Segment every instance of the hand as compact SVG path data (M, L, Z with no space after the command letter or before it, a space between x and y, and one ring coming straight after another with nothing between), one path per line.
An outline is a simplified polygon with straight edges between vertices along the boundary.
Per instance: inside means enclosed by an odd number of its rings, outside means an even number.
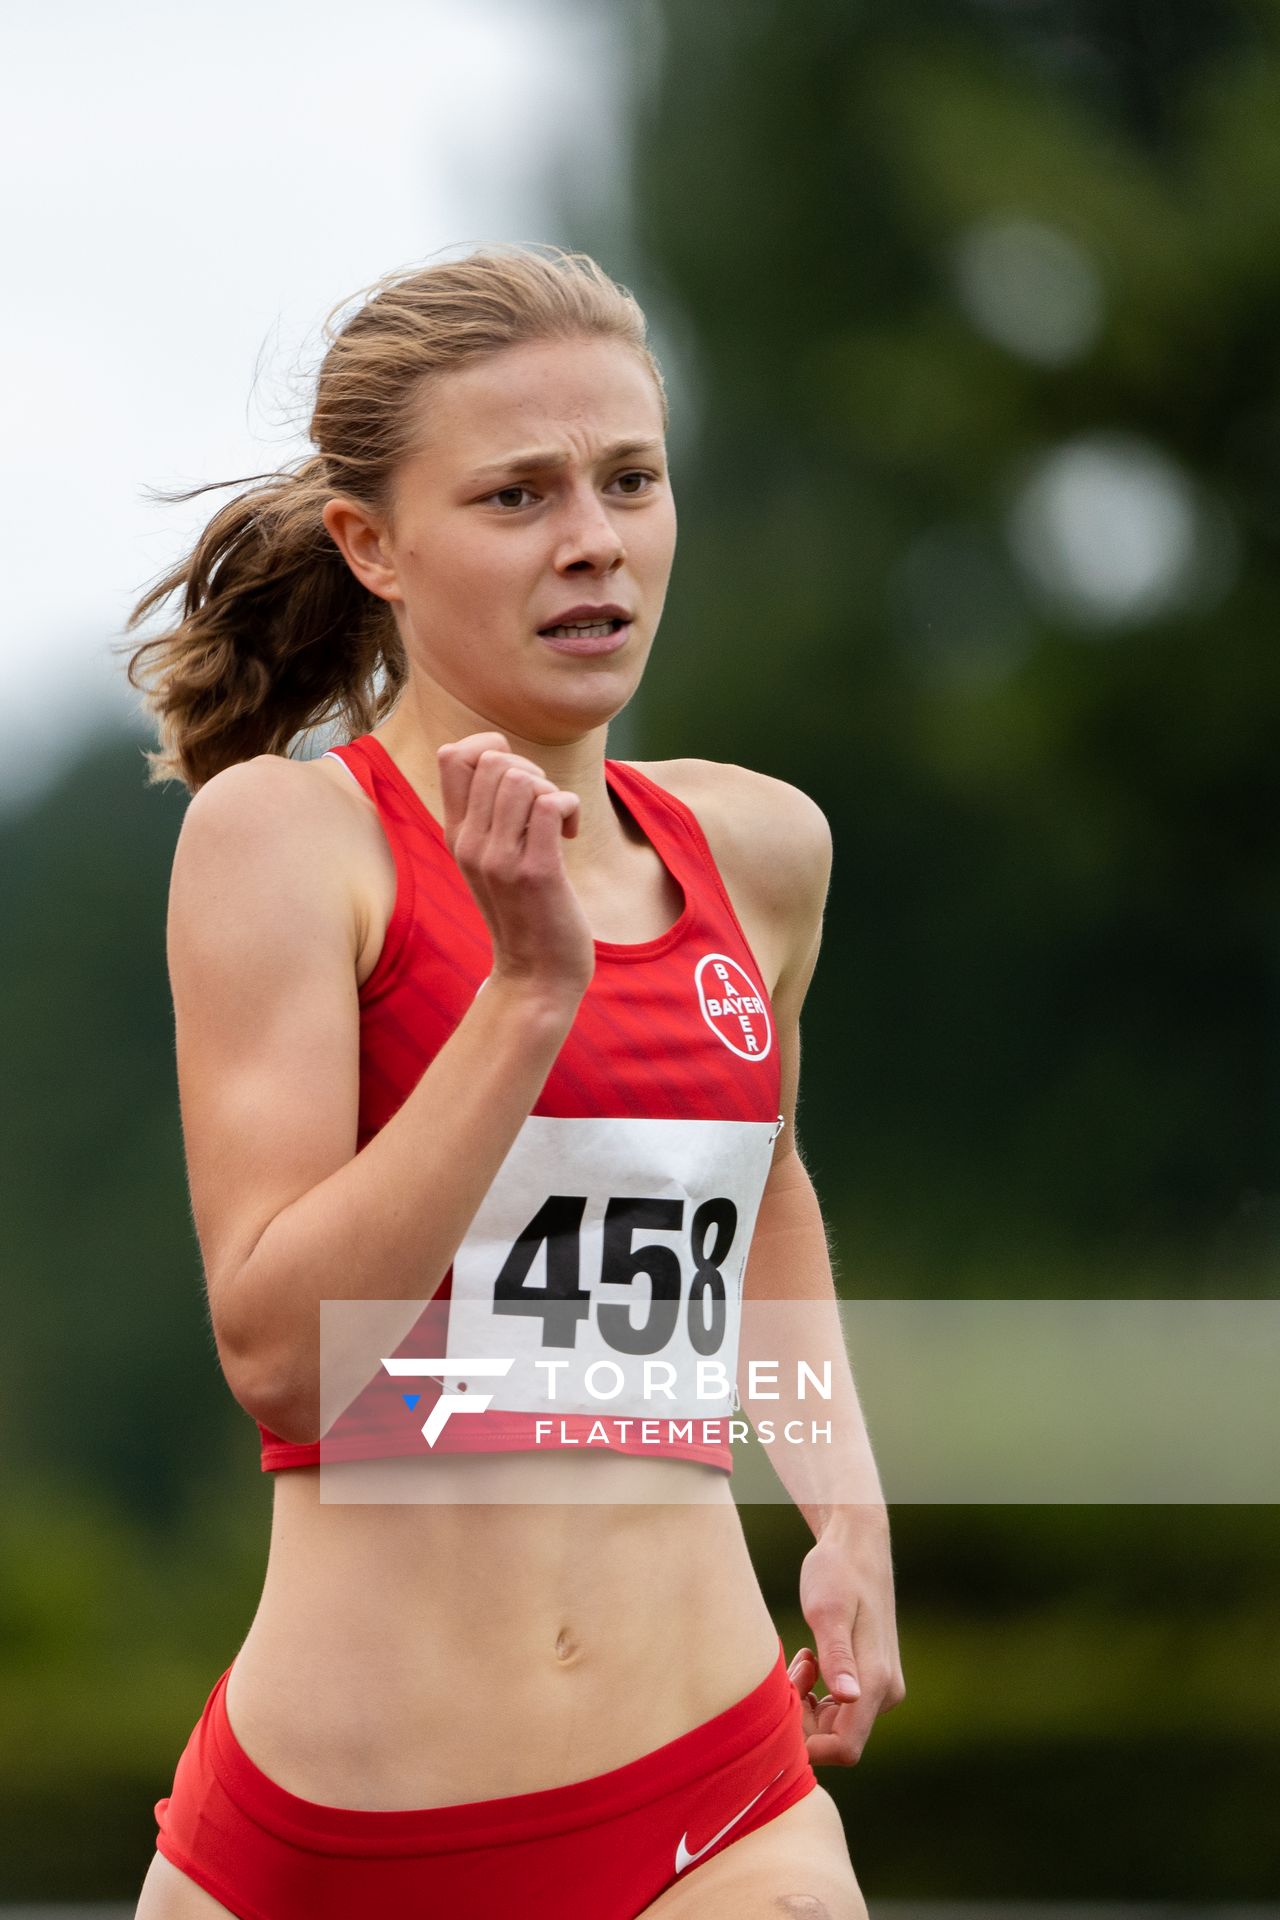
M446 841L492 934L494 975L560 989L580 998L593 977L595 958L593 935L566 871L559 842L578 833L580 810L579 796L554 785L531 760L512 752L504 734L484 731L442 746L438 752Z
M788 1670L802 1702L804 1734L811 1764L853 1765L859 1761L875 1719L905 1699L905 1686L897 1648L892 1572L887 1525L865 1519L833 1522L804 1558L800 1586L801 1608L818 1641L819 1654L807 1645L798 1650ZM820 1673L831 1691L820 1699L813 1690Z

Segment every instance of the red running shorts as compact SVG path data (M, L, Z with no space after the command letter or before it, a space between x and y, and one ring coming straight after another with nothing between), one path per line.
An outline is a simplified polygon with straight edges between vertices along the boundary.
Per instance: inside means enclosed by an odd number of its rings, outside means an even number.
M286 1790L263 1772L239 1745L225 1711L226 1672L218 1680L178 1762L171 1794L157 1802L158 1851L242 1920L400 1920L407 1914L445 1914L457 1920L634 1920L658 1895L743 1836L797 1802L817 1784L804 1744L802 1713L781 1645L769 1676L734 1706L637 1760L589 1779L530 1793L420 1810L355 1810L312 1803Z

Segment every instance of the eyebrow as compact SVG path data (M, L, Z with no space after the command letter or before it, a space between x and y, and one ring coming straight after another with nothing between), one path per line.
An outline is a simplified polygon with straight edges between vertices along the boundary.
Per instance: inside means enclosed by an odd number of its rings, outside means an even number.
M502 475L524 475L560 469L569 463L569 455L559 449L532 449L517 453L505 459L489 463L473 472L468 478L467 485L481 485L487 478ZM651 454L662 449L663 443L659 438L621 440L604 449L598 458L602 464L643 454Z

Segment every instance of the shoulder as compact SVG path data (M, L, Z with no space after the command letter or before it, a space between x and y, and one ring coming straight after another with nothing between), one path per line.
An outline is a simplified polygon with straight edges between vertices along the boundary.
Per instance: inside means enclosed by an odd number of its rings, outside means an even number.
M301 901L318 912L349 917L356 899L352 883L364 824L359 810L365 797L331 760L323 770L317 761L298 761L267 752L224 768L199 788L185 810L174 858L170 908L199 920L238 910L250 900L294 912ZM327 769L332 768L345 780L351 794L344 793Z
M830 825L821 807L803 790L776 777L738 765L693 758L634 763L638 769L693 810L733 899L749 902L749 910L770 925L793 931L802 944L821 917L830 877L833 851Z
M833 855L830 825L821 807L803 790L776 777L738 765L684 757L661 762L634 762L640 771L693 809L719 861L722 848L737 868L752 872L763 887L774 881L786 891L826 883Z
M263 753L224 768L199 788L188 804L182 824L182 838L209 843L221 840L275 840L283 833L291 838L320 838L358 817L363 795L334 762L291 760L280 754Z

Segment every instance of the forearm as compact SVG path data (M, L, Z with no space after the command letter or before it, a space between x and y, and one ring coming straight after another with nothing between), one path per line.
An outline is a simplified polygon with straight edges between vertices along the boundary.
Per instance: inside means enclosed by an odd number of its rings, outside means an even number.
M235 1280L235 1319L259 1417L285 1438L315 1438L320 1426L320 1304L324 1299L425 1302L435 1294L491 1183L543 1088L577 1011L577 998L526 987L492 975L400 1109L355 1156L272 1218ZM406 1311L401 1338L417 1316ZM363 1384L357 1364L350 1391Z
M885 1502L844 1339L824 1222L812 1182L798 1155L791 1152L772 1171L759 1211L744 1280L744 1311L738 1377L742 1407L757 1426L766 1417L774 1423L775 1439L769 1449L770 1461L816 1537L831 1530L885 1520ZM818 1396L810 1382L801 1395L798 1366L802 1360L821 1379L829 1373L830 1398ZM789 1422L797 1422L805 1437L792 1445L780 1436ZM762 1397L762 1386L776 1398ZM807 1437L816 1426L819 1438Z

